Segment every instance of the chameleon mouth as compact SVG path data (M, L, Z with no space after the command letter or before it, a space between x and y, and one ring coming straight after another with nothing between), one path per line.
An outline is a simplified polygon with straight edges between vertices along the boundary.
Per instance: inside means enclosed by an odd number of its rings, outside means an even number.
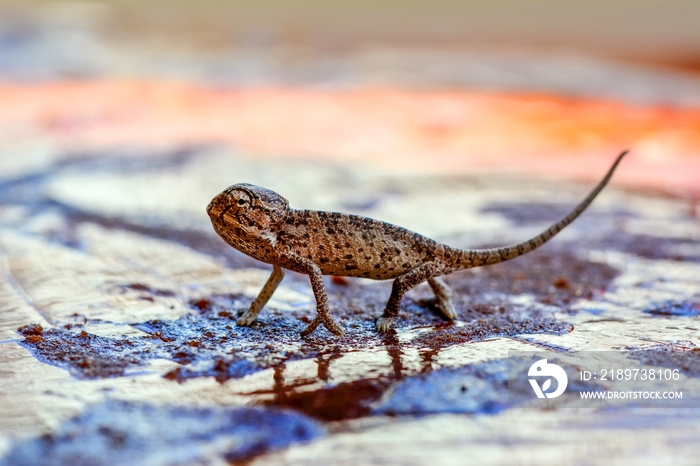
M210 201L211 202L207 205L206 210L207 214L213 219L220 216L222 211L224 210L222 202L220 200L221 195L219 195Z
M206 210L207 214L210 216L212 216L213 212L212 211L214 207L214 200L213 200L207 205Z

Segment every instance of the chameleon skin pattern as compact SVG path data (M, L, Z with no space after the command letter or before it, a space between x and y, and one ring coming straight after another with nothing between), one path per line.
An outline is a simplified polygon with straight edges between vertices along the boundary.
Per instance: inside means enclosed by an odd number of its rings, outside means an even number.
M448 319L454 319L456 315L451 299L451 291L439 277L459 270L507 261L540 247L578 217L606 185L626 151L619 155L606 175L584 200L575 207L571 213L532 239L512 246L489 249L464 250L451 247L401 227L366 217L342 213L292 209L285 198L268 189L244 183L231 186L214 198L206 209L214 229L229 245L258 260L273 265L272 274L249 310L238 319L237 324L247 326L255 322L259 313L283 278L285 269L309 275L317 306L317 316L301 334L308 335L322 323L331 332L341 336L343 332L329 312L327 293L322 279L322 275L349 276L380 280L394 279L392 291L383 314L376 321L377 330L387 331L394 325L404 293L426 280L435 293L439 307Z

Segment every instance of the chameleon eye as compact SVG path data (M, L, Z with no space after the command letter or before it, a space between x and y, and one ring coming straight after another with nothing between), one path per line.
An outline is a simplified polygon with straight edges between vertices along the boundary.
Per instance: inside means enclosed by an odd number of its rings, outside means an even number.
M242 206L245 205L246 202L245 199L241 198L239 198L236 203L238 206Z

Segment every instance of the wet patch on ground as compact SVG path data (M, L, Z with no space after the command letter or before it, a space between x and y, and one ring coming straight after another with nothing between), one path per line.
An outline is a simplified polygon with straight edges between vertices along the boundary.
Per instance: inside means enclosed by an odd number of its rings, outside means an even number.
M172 321L151 321L133 326L149 334L147 336L110 338L89 334L77 323L68 328L43 329L35 325L19 329L25 337L22 343L44 362L62 367L78 378L98 378L128 375L145 366L155 358L169 359L182 365L164 374L164 378L181 383L193 378L210 377L221 383L272 368L274 382L270 389L245 394L265 405L290 408L322 421L336 421L380 414L407 414L399 401L403 391L391 396L393 401L382 402L395 386L418 375L423 377L442 366L436 362L441 350L454 345L508 335L553 333L559 334L571 331L572 325L548 319L528 319L520 321L486 314L479 320L456 324L448 323L416 328L417 336L402 343L395 334L383 335L376 333L372 321L364 321L348 326L346 337L339 339L323 331L303 340L298 334L307 324L300 319L272 316L250 328L235 327L236 314L219 310L217 304L198 302L205 309ZM443 397L458 378L471 386L495 385L494 374L480 380L488 370L470 367L461 372L437 374L425 383L438 383ZM341 362L346 355L358 352L367 354L361 377L337 383L329 373L329 368ZM485 398L486 388L482 392L471 388L468 394L461 393L461 403L450 412L493 412L501 408L493 397ZM302 377L285 380L288 364L305 359L314 359L318 368ZM405 364L406 351L417 350L421 353L421 367ZM429 413L431 409L424 405L413 414ZM416 399L408 398L402 403L415 403ZM377 355L371 354L372 347L380 351ZM408 321L420 321L420 315ZM429 309L424 309L424 314L433 314ZM387 355L390 361L382 362Z
M130 369L141 366L146 360L144 353L148 347L147 354L153 354L158 349L138 338L111 338L94 335L81 330L82 325L68 326L73 328L61 328L43 329L40 325L33 324L17 329L25 338L21 343L26 347L31 350L35 357L43 362L61 367L69 371L74 376L84 378L100 378L122 376Z
M50 434L17 443L0 462L4 466L25 464L64 465L127 465L140 464L159 465L182 464L206 464L221 457L233 463L296 443L306 442L325 435L325 428L317 422L301 414L272 408L210 408L158 406L141 403L108 401L100 405L88 406L82 414L66 422Z
M441 322L427 327L420 314L400 321L401 333L407 329L417 329L417 336L400 343L395 333L381 334L377 332L372 319L351 322L345 314L339 320L346 328L346 335L340 339L321 329L305 339L299 336L310 319L272 310L251 328L235 326L235 318L245 310L224 311L217 305L197 301L194 306L204 306L206 310L185 315L175 320L156 320L131 325L148 335L108 337L89 333L90 327L80 323L47 329L35 324L17 329L25 337L21 342L41 361L61 367L80 378L101 378L127 375L131 369L147 366L149 361L159 358L175 361L183 366L166 373L165 377L179 382L196 377L213 377L222 382L291 361L350 352L394 348L441 349L455 344L478 341L494 337L544 333L559 334L571 331L571 324L555 321L534 308L535 317L515 317L527 311L518 309L510 316L505 307L496 313L483 313L480 317L466 322L450 323ZM423 309L423 314L439 319L428 309ZM420 306L412 305L409 312Z
M172 321L151 321L133 326L149 334L141 337L106 337L92 334L82 329L84 325L76 324L62 328L43 329L35 324L17 330L26 337L21 343L31 351L41 361L61 367L69 371L72 375L83 378L101 378L127 375L130 369L147 366L150 361L157 358L169 359L184 366L166 374L167 378L180 381L190 377L213 376L221 381L242 376L270 366L290 357L296 348L292 346L285 352L283 340L270 340L270 332L238 328L230 318L213 316L207 318L196 314L191 314ZM275 322L278 329L288 326L288 322ZM293 327L297 334L304 326L300 324ZM245 356L238 356L239 352Z
M362 379L351 382L343 382L316 390L304 391L298 391L291 387L283 385L276 385L272 391L274 398L264 402L264 404L290 408L297 410L315 418L325 421L336 421L360 418L373 413L372 405L379 399L391 385L393 381L391 377L384 377L373 379Z

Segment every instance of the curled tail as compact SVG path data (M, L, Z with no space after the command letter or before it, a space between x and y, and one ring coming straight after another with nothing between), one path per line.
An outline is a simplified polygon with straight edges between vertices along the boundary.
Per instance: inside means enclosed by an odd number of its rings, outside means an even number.
M591 191L587 197L574 208L572 212L540 234L527 241L511 246L499 248L476 250L464 250L460 251L459 268L461 269L493 264L510 260L533 250L541 246L571 223L582 213L601 191L604 188L622 159L629 151L623 151L618 157L605 176L595 188Z

